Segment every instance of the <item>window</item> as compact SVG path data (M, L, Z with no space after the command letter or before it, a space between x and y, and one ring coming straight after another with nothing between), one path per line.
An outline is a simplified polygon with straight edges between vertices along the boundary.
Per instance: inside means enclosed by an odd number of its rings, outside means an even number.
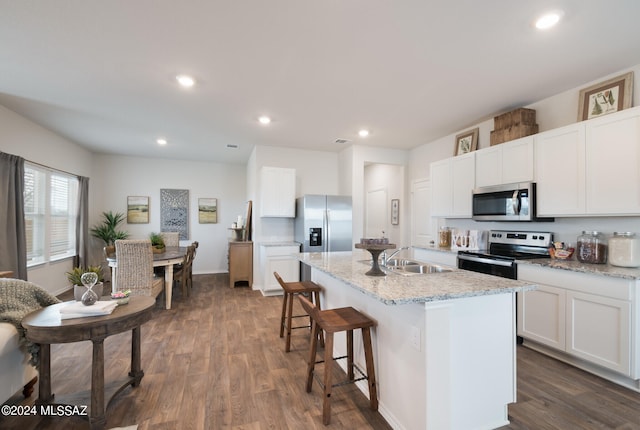
M77 177L25 162L25 183L24 194L27 249L27 266L31 266L74 256L76 252L76 223L78 212L78 181Z

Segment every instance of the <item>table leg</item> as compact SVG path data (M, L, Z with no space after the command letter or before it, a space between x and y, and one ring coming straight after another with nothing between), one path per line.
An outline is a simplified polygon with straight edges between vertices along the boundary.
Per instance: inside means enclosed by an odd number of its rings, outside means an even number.
M139 386L141 380L144 375L141 366L141 327L137 327L132 330L131 360L131 370L129 376L133 378L132 386L135 387Z
M51 377L50 354L50 344L39 344L40 349L39 352L39 396L37 402L39 404L47 404L53 401L54 396L51 392Z
M173 284L173 264L168 264L170 265L165 266L165 291L166 305L166 309L171 309L172 290Z
M104 397L104 338L100 339L92 339L93 347L92 377L91 388L91 400L90 423L92 429L103 429L106 423Z

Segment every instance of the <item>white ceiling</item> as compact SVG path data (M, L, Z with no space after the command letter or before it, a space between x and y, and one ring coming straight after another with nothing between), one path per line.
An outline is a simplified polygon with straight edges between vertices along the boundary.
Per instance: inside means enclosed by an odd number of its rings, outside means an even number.
M335 151L345 148L333 141L339 138L374 146L414 148L516 107L520 107L640 63L640 1L636 0L251 0L0 0L0 104L96 152L170 158L244 163L255 144ZM543 34L532 27L533 18L551 8L565 11L561 25ZM177 73L191 73L199 83L189 91L179 88L174 81ZM269 126L258 125L257 118L266 114L274 119ZM365 141L356 132L367 127L372 133ZM162 148L154 142L161 135L170 142ZM227 143L240 146L237 150L226 149Z

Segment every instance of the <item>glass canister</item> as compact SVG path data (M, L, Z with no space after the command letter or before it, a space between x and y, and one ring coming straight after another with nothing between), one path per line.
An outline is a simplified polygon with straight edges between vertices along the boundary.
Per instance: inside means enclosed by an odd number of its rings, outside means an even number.
M607 241L605 237L601 232L595 231L582 231L582 233L577 239L577 256L578 261L585 263L604 264L607 260Z
M444 248L450 248L451 246L451 241L452 233L450 228L448 227L441 227L439 231L439 247Z
M609 262L611 265L623 267L640 267L640 238L637 237L635 233L629 232L614 232L613 236L609 241Z

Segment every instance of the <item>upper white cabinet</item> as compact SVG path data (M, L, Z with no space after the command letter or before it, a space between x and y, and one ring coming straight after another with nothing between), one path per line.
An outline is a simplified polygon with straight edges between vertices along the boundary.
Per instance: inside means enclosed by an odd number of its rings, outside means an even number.
M535 178L537 185L537 216L556 216L583 215L585 211L585 188L584 184L585 170L585 126L583 122L537 134L534 139L535 161Z
M260 217L287 217L291 218L295 217L295 169L288 168L262 167L260 173Z
M432 216L459 218L471 218L472 213L471 206L472 201L471 196L472 191L475 186L475 152L465 154L431 163L430 167L431 179L432 201L431 212Z
M586 123L586 213L596 215L635 215L640 214L640 110L636 108L622 111L618 113L592 120Z
M640 214L640 108L633 108L599 118L582 122L536 135L534 139L535 163L535 179L537 183L537 212L539 216L581 216L590 215L599 216L636 215Z
M534 179L533 159L534 161L533 136L528 136L523 138L487 148L476 152L476 157L475 186L479 187L530 181Z

